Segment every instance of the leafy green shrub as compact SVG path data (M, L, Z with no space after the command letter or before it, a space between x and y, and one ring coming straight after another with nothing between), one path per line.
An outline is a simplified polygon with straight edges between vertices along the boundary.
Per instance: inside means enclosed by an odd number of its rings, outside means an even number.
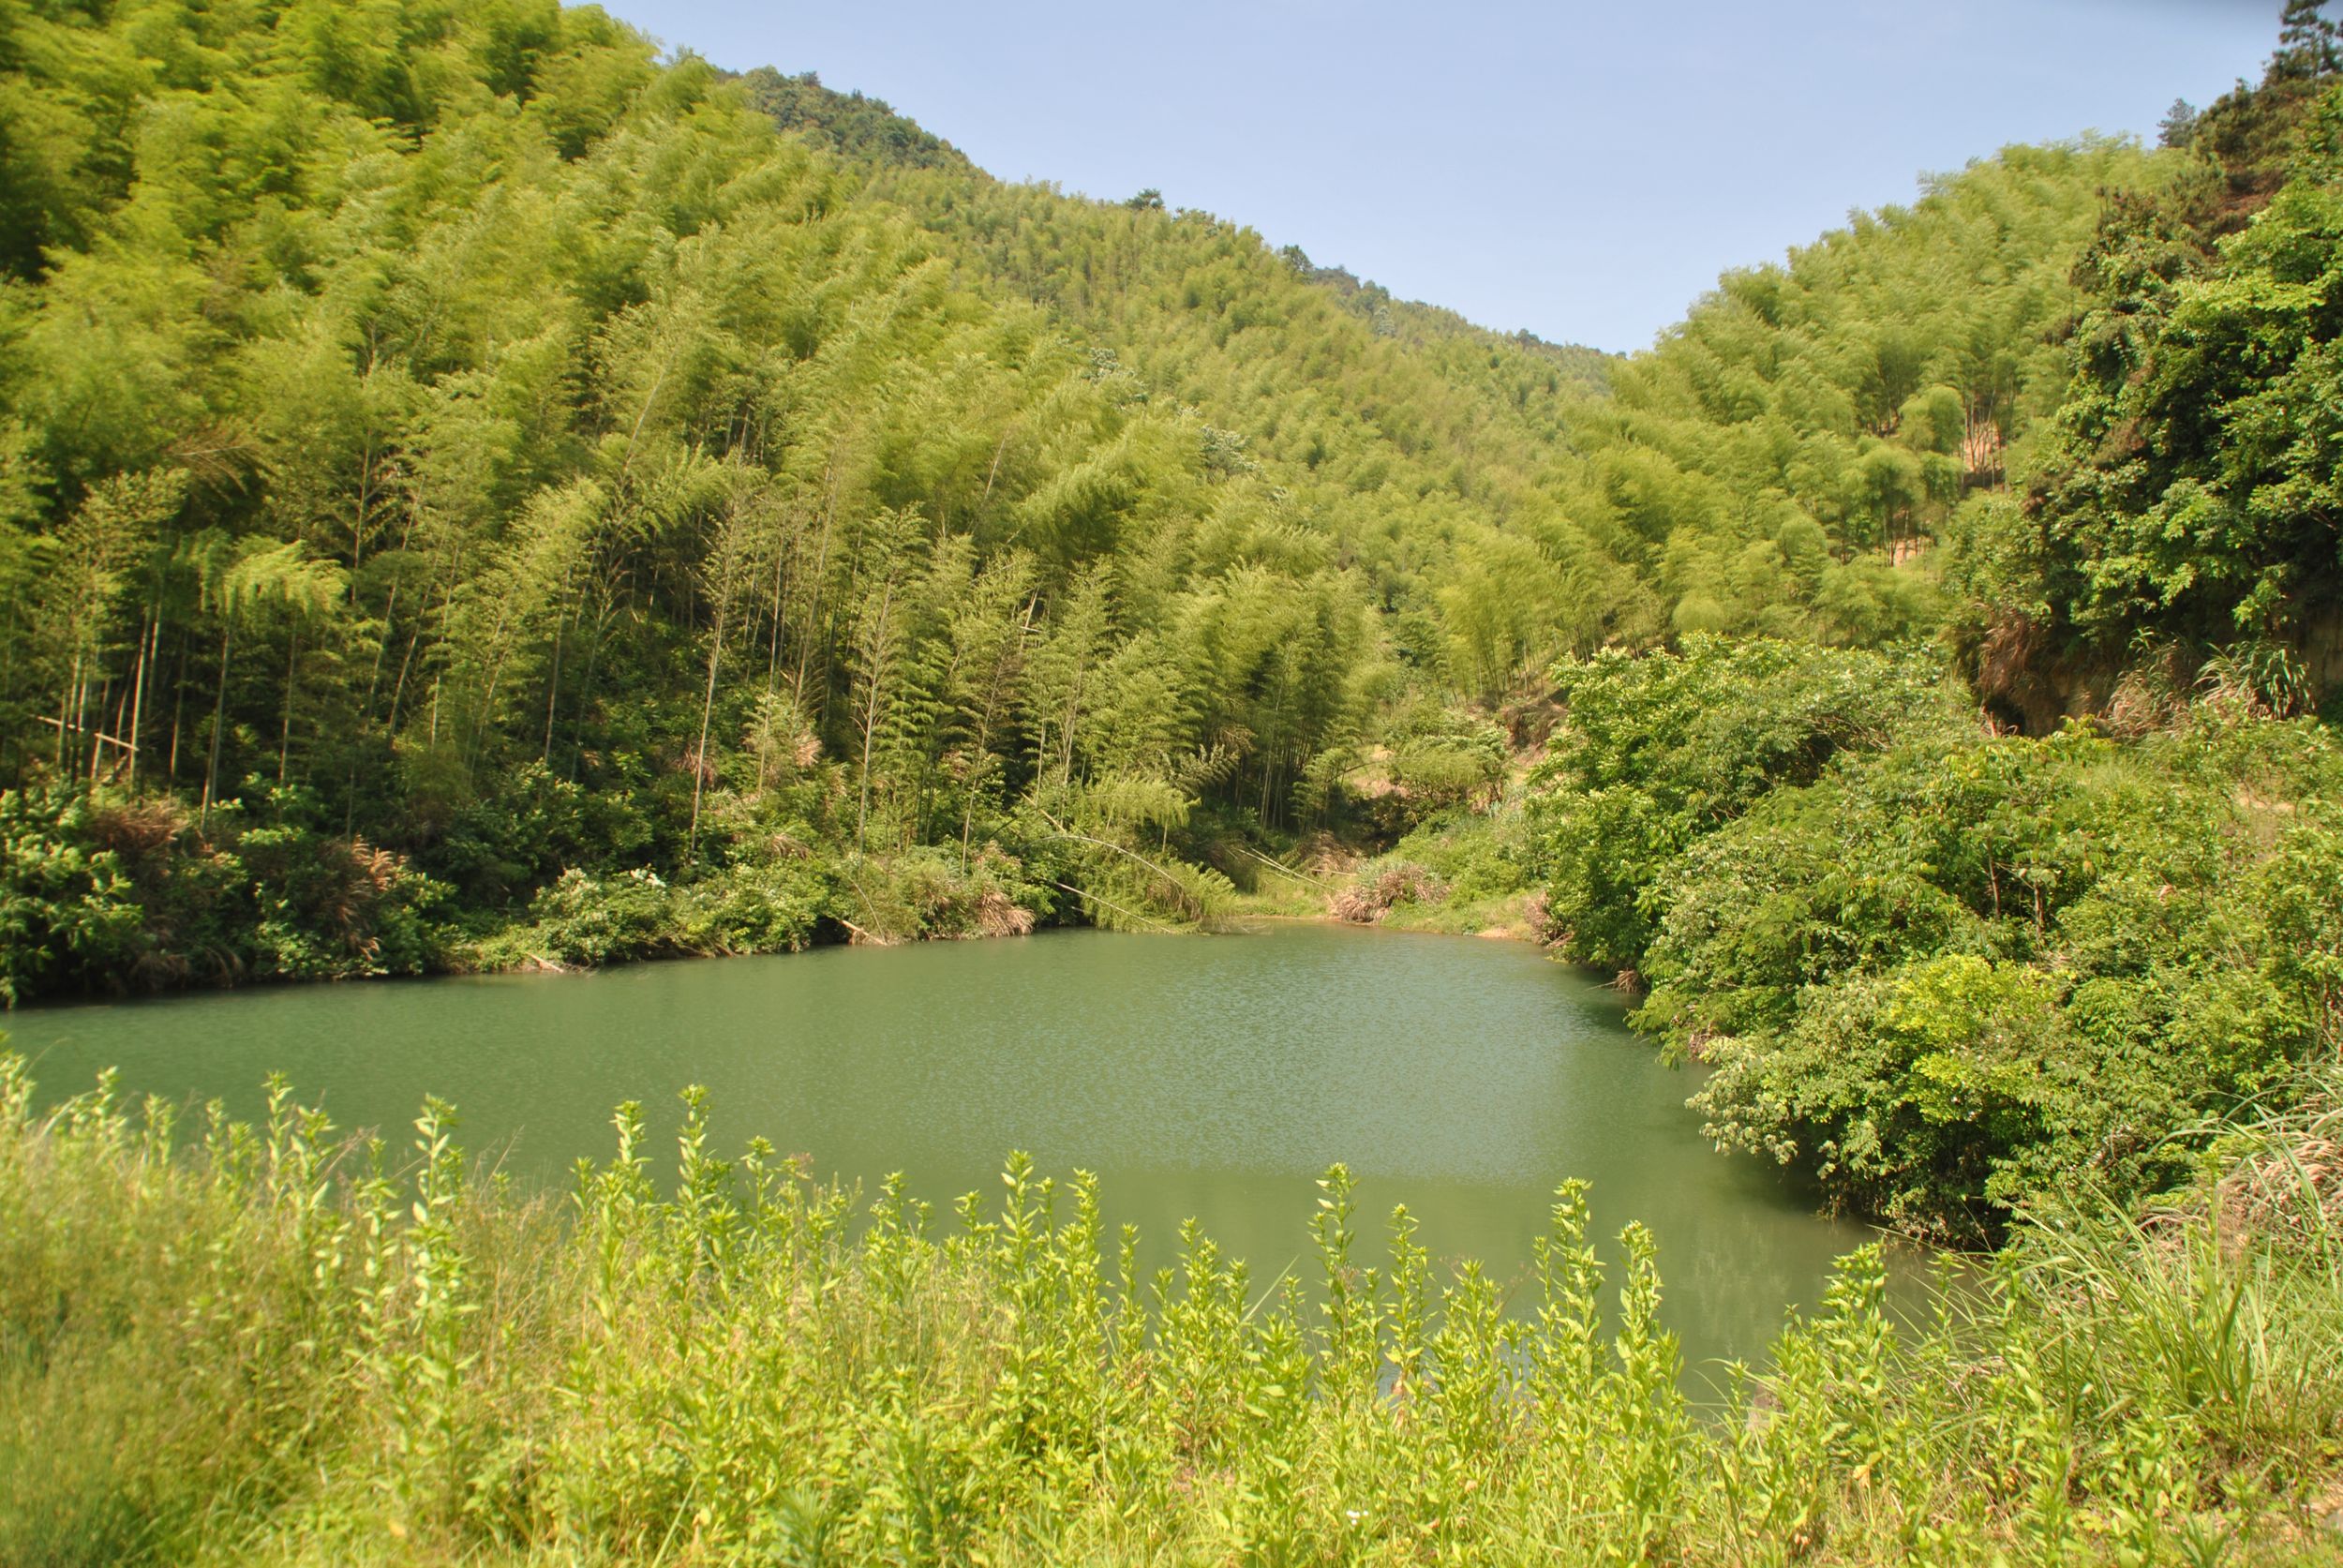
M122 970L137 949L145 914L117 856L93 843L89 830L91 801L82 791L52 787L0 791L0 1001L10 1005L50 990L62 989Z
M604 878L573 867L530 900L529 926L498 939L497 947L565 965L596 966L673 953L680 925L674 890L648 868L639 868Z
M338 978L420 973L439 963L440 941L433 917L447 889L414 872L401 857L357 840L341 839L281 813L276 822L244 829L234 836L231 852L247 885L252 919L247 963L256 978Z
M688 882L670 884L647 867L607 876L572 868L533 898L526 920L482 942L479 957L492 968L546 961L564 965L595 966L657 957L800 950L827 933L881 942L1023 933L1053 909L1046 891L1026 876L1020 861L990 847L962 868L955 854L920 848L893 856L828 860L814 856L787 856L711 868Z
M1565 933L1565 955L1598 968L1637 970L1662 912L1651 898L1675 858L1778 786L1811 784L1841 751L1879 747L1902 729L1955 723L1955 700L1923 657L1806 647L1765 639L1734 643L1691 635L1680 653L1630 654L1610 650L1558 665L1553 678L1569 709L1547 758L1532 775L1530 808L1552 925Z
M1339 919L1373 924L1409 905L1409 926L1470 932L1512 918L1504 903L1528 886L1526 826L1519 812L1453 810L1417 827L1388 852L1363 864L1327 897L1326 909Z
M591 789L555 775L539 761L520 763L457 813L426 852L433 872L455 884L471 903L492 906L529 892L574 866L610 867L641 858L653 830L627 790Z
M1393 847L1392 856L1420 863L1448 886L1452 899L1460 902L1478 902L1517 894L1529 885L1528 860L1531 848L1526 824L1518 812L1501 811L1491 813L1450 812L1421 825Z
M2061 1175L2086 1162L2100 1130L2091 1086L2060 1024L2052 980L2033 967L1948 952L1818 991L1783 1036L1716 1038L1705 1054L1718 1068L1694 1102L1710 1116L1707 1131L1721 1142L1760 1147L1785 1162L1803 1154L1830 1191L1864 1211L1915 1229L1949 1230L1966 1239L1990 1231L1995 1210L2027 1196L2040 1173L2012 1160L2017 1154ZM1812 1148L1782 1140L1789 1126L1804 1128ZM1947 1213L1951 1205L1973 1200L1969 1212Z
M276 829L261 829L239 844L237 858L249 868L260 913L250 939L249 971L255 978L315 979L423 973L436 963L440 938L413 897L414 878L395 855L363 844L316 843Z
M2331 820L2343 758L2316 724L2200 721L2180 731L2121 743L2079 728L2039 740L2010 737L1964 745L1922 740L1841 760L1809 789L1781 791L1686 853L1658 887L1664 919L1646 959L1652 990L1635 1021L1719 1068L1696 1098L1718 1140L1811 1166L1836 1200L1917 1229L1970 1237L1995 1232L2028 1198L2087 1177L2122 1193L2177 1180L2189 1157L2170 1132L2252 1098L2286 1095L2301 1066L2338 1041L2335 953L2343 924L2343 847Z
M116 800L69 789L0 793L0 917L10 928L0 963L0 993L13 1000L67 989L126 990L205 978L317 979L420 973L440 964L442 944L434 915L444 890L387 850L321 830L301 819L310 802L294 791L271 795L275 821L255 825L238 801L216 806L202 830L169 798Z
M737 865L692 885L681 895L679 944L692 952L734 954L802 950L813 941L824 921L834 918L838 899L835 875L810 859L756 865Z

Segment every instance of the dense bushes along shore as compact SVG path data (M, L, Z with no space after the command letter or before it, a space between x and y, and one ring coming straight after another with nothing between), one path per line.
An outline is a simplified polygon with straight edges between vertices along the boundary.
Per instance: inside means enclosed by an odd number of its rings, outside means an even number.
M2246 1101L2286 1103L2343 1042L2343 752L2321 722L2278 719L2251 686L2211 677L2190 691L2142 692L2132 711L2038 738L1995 733L1961 686L1932 677L1926 660L1694 639L1682 653L1578 662L1559 672L1569 710L1530 791L1531 869L1545 879L1545 917L1562 952L1649 988L1634 1021L1677 1053L1714 1066L1695 1099L1716 1139L1813 1169L1833 1201L1910 1229L1966 1242L1990 1238L2030 1196L2086 1180L2127 1195L2186 1176L2188 1157L2171 1132Z
M645 865L598 874L571 865L509 914L468 904L453 881L420 871L409 859L319 827L313 799L299 791L260 791L260 814L235 801L200 816L168 797L52 787L0 795L0 1001L272 980L339 979L527 966L592 966L649 958L789 950L851 934L880 941L1022 933L1058 911L1085 852L1078 843L1034 873L992 844L966 857L929 848L879 857L789 852L705 870L671 882ZM546 832L543 854L562 853L565 827L542 809L510 826L509 833ZM1090 871L1092 885L1109 888L1142 873L1112 864ZM546 781L546 804L578 808L580 793ZM1219 890L1185 867L1202 914ZM1169 903L1180 885L1147 889Z

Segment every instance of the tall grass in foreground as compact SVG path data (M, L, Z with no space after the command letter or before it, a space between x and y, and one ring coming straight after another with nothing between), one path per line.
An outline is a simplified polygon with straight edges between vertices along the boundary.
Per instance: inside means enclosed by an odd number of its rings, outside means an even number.
M1476 1267L1439 1279L1400 1211L1387 1267L1358 1268L1350 1178L1331 1172L1312 1226L1323 1286L1258 1287L1191 1225L1178 1269L1139 1278L1133 1236L1104 1237L1090 1180L1053 1183L1013 1157L995 1202L968 1198L944 1224L889 1182L865 1212L758 1145L732 1163L709 1152L700 1098L690 1099L672 1195L653 1187L634 1110L620 1109L615 1158L580 1166L572 1209L469 1180L443 1107L427 1102L409 1158L349 1148L277 1083L258 1128L211 1112L185 1130L155 1101L127 1113L106 1086L37 1116L22 1061L0 1056L0 1563L108 1561L1258 1562L2300 1560L2330 1550L2343 1410L2343 1202L2332 1108L2224 1135L2197 1190L2144 1217L2091 1209L2027 1228L1976 1290L1948 1296L1926 1331L1890 1322L1875 1249L1847 1258L1818 1313L1790 1326L1767 1368L1736 1373L1725 1416L1685 1403L1649 1236L1629 1226L1614 1292L1589 1247L1583 1189L1563 1187L1517 1311Z

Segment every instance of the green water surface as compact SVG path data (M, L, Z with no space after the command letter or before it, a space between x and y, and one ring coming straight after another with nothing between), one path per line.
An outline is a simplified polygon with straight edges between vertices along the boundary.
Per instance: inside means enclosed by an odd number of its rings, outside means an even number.
M1520 944L1302 924L1237 936L1172 937L1064 931L1023 939L641 965L583 975L512 976L291 988L19 1010L3 1024L52 1100L115 1065L128 1094L224 1098L232 1114L256 1115L265 1074L280 1069L345 1127L378 1127L401 1143L425 1092L457 1105L460 1141L528 1182L563 1185L577 1156L608 1157L612 1106L637 1098L662 1147L679 1119L679 1090L707 1084L719 1146L735 1152L754 1133L867 1188L894 1170L940 1208L961 1191L998 1192L1002 1157L1023 1148L1047 1173L1097 1172L1108 1224L1140 1223L1151 1263L1169 1260L1177 1223L1192 1215L1262 1283L1305 1262L1317 1175L1339 1159L1359 1174L1368 1218L1406 1202L1436 1258L1481 1258L1499 1279L1518 1279L1560 1180L1589 1178L1599 1229L1640 1218L1657 1233L1667 1318L1691 1359L1761 1355L1788 1305L1816 1300L1833 1257L1869 1238L1862 1228L1815 1217L1770 1167L1712 1152L1682 1101L1695 1084L1625 1029L1617 995Z

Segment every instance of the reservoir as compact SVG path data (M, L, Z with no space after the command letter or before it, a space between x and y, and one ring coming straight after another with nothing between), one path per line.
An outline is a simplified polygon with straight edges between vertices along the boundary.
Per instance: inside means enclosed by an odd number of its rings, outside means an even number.
M1149 1266L1172 1261L1178 1224L1191 1216L1266 1289L1289 1266L1307 1274L1316 1177L1340 1160L1360 1178L1361 1263L1377 1262L1390 1207L1404 1202L1436 1260L1480 1259L1500 1282L1522 1280L1559 1181L1587 1178L1599 1234L1638 1218L1657 1235L1666 1321L1689 1361L1761 1358L1787 1307L1817 1302L1833 1258L1871 1238L1865 1227L1820 1217L1771 1165L1714 1152L1683 1102L1697 1083L1625 1028L1618 994L1523 944L1317 925L1212 937L1054 932L1029 938L635 965L589 974L501 976L283 988L22 1009L0 1021L50 1103L116 1066L126 1096L224 1099L231 1115L257 1118L268 1073L281 1071L341 1127L382 1131L400 1164L424 1094L454 1103L462 1145L526 1185L567 1191L579 1157L609 1158L615 1105L641 1101L655 1155L669 1161L683 1087L707 1086L717 1150L734 1156L754 1135L868 1192L898 1170L948 1227L950 1200L973 1189L995 1201L1004 1156L1024 1149L1045 1174L1097 1173L1107 1227L1139 1224Z

